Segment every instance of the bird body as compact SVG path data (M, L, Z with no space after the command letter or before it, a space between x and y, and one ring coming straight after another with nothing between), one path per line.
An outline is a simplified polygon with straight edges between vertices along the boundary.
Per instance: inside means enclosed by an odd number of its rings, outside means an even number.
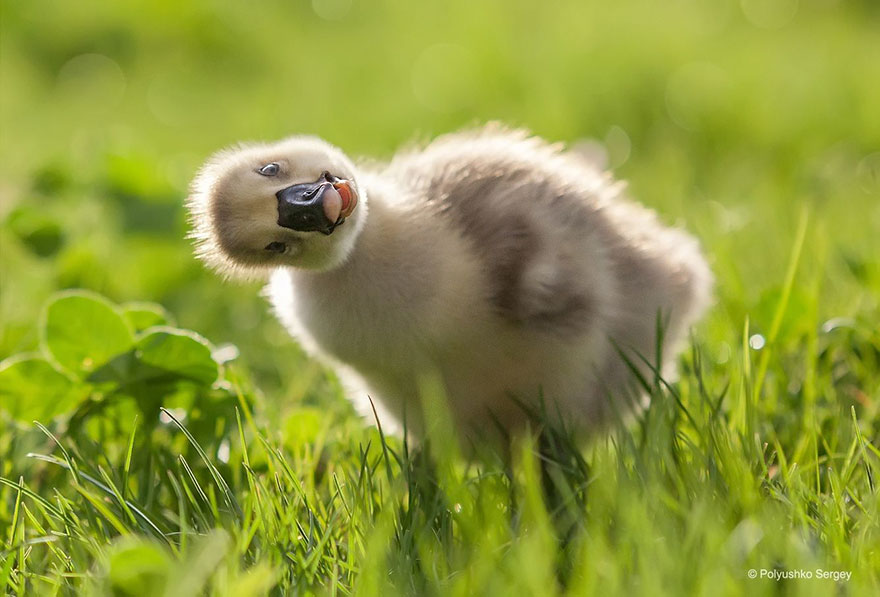
M253 146L222 154L207 165L195 182L189 203L202 258L224 272L268 272L266 293L279 320L306 349L334 366L359 412L371 416L371 398L383 427L396 427L405 416L408 429L423 430L421 395L426 378L439 380L455 424L468 434L479 434L498 425L510 430L523 427L528 415L522 404L536 405L540 399L567 420L587 427L606 420L612 408L624 411L639 393L623 354L645 374L656 359L658 315L663 325L663 362L671 364L685 334L708 305L712 276L695 240L680 230L663 226L652 212L621 197L622 186L581 158L521 132L492 127L444 136L422 148L401 152L387 164L357 168L335 148L311 138L297 138L273 145ZM314 180L319 171L325 172L316 184L335 202L330 214L335 217L339 203L333 189L358 199L348 216L304 232L278 215L288 184ZM289 175L261 192L259 179L243 194L241 181L263 163L283 163ZM222 220L232 215L240 220L232 225Z

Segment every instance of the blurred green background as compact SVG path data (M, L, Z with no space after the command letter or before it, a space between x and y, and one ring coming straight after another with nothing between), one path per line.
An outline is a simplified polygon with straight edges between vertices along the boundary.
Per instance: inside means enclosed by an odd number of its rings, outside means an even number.
M808 206L811 218L800 282L821 293L820 318L853 317L877 326L880 275L880 3L872 1L802 0L563 2L418 2L343 0L236 2L3 0L0 39L0 285L0 358L35 347L40 304L57 288L91 288L117 300L155 300L165 305L183 326L241 348L241 360L274 405L321 400L327 375L306 360L269 315L256 285L225 284L193 260L182 203L195 170L212 151L237 141L310 133L326 138L353 156L389 157L398 146L492 119L528 128L550 140L574 143L590 138L607 145L609 167L630 183L631 194L701 237L718 277L718 306L701 330L714 362L723 366L748 314L757 333L769 326L800 210ZM797 288L785 326L800 326Z

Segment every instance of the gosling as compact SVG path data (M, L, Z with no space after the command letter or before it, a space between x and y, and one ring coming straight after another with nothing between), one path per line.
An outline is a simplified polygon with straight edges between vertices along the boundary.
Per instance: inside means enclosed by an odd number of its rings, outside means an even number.
M622 197L622 186L582 157L523 132L491 126L442 136L421 148L401 151L387 164L355 164L337 148L315 137L298 136L277 142L240 145L214 154L195 177L187 203L198 257L226 277L269 279L265 292L279 320L303 348L335 369L356 409L388 430L425 432L425 400L436 400L438 392L425 392L426 383L441 390L458 431L476 438L500 428L506 433L521 430L540 408L581 428L592 428L645 399L637 377L651 377L661 355L666 379L674 378L676 357L692 324L706 311L713 277L696 240L685 232L662 225L653 212Z

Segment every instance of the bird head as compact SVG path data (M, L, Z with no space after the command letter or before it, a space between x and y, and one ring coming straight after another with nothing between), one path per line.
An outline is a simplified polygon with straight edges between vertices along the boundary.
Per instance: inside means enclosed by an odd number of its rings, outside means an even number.
M211 266L227 274L249 276L280 266L326 271L342 265L351 252L363 225L366 212L366 195L358 185L354 165L340 150L314 137L295 137L271 144L249 144L222 150L210 158L193 181L187 203L198 255Z

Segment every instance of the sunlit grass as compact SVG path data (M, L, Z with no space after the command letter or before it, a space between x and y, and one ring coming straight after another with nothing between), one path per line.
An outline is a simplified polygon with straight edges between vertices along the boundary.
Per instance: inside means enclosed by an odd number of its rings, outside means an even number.
M853 593L871 594L878 587L880 524L875 483L880 469L880 453L864 436L854 409L838 408L821 397L795 437L775 434L772 413L736 387L755 387L753 355L738 354L744 370L732 384L706 379L700 346L685 361L688 373L679 385L647 380L653 400L636 421L582 445L559 427L545 426L540 441L520 437L508 455L485 453L469 463L456 456L457 446L447 427L433 430L426 444L418 448L351 426L320 431L308 444L285 442L273 428L257 423L244 400L239 403L233 437L206 437L202 446L170 412L157 428L136 428L112 455L83 432L56 439L46 430L24 433L12 441L12 452L35 444L25 481L3 480L13 505L5 557L7 586L20 592L74 591L74 586L132 594L193 594L183 589L233 595L320 590L340 594L472 594L735 593L748 581L750 592L776 594L775 582L745 579L749 569L853 572L841 585ZM812 371L812 384L830 384L838 363L829 360ZM809 586L790 585L792 592L833 591L834 581L814 579ZM736 413L751 410L750 422L736 423ZM821 338L825 351L839 348L835 339ZM58 490L32 492L32 483Z

